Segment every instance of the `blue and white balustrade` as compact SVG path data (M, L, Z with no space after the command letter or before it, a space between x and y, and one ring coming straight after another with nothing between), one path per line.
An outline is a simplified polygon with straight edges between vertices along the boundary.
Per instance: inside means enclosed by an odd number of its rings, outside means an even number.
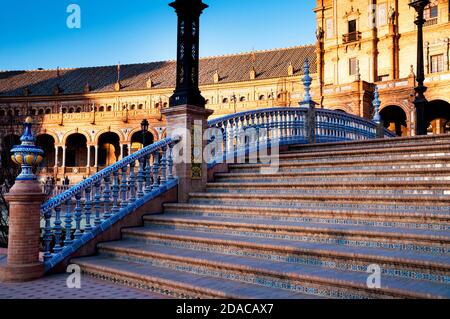
M154 198L177 185L179 180L173 175L173 161L172 148L179 142L180 138L167 138L150 145L106 168L43 204L41 208L41 213L45 221L43 238L44 242L44 259L46 270L50 269L69 256L82 246L121 219Z

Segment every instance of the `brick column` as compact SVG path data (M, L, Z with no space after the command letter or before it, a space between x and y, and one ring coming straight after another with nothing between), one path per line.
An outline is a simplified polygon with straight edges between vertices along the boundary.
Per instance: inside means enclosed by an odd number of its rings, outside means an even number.
M181 105L161 110L161 112L166 118L167 131L169 136L179 135L183 138L177 147L182 147L184 153L181 155L174 151L174 172L179 179L178 192L178 200L181 202L186 202L190 192L200 192L205 190L207 181L207 164L203 159L203 151L207 142L201 138L201 142L197 137L194 142L194 133L199 135L204 133L208 126L207 119L213 112L212 110L190 105Z
M21 171L9 193L4 196L9 205L9 216L8 251L6 265L3 261L0 265L0 281L17 282L32 280L43 276L44 272L44 264L39 260L40 240L40 208L45 198L36 176L33 172L33 168L43 161L44 151L35 145L36 139L32 132L32 120L29 116L24 123L24 132L20 139L22 144L14 147L11 151L12 155L12 160L17 164L21 166Z
M19 282L28 281L42 277L44 273L44 264L39 260L40 238L40 207L45 199L45 194L43 194L39 182L34 179L29 181L17 181L9 193L4 196L10 207L9 224L9 232L7 258L6 264L0 265L0 281L9 282Z

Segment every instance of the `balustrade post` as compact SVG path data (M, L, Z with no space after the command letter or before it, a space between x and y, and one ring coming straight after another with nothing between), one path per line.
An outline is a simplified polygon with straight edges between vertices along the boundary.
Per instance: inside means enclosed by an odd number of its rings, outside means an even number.
M197 106L186 104L182 105L172 105L168 108L160 111L166 118L167 130L171 137L181 136L179 147L184 150L183 155L179 155L179 153L174 153L175 166L174 166L176 174L179 180L178 187L178 200L181 202L187 202L189 192L200 192L205 190L207 181L207 164L203 157L203 151L206 147L207 141L202 139L204 132L208 127L207 119L214 112L201 106Z
M36 166L43 160L43 150L35 146L36 139L32 132L32 118L27 118L24 124L24 132L21 138L22 145L12 148L12 158L14 162L20 165L22 170L10 192L4 196L9 205L9 231L7 259L0 262L0 281L11 282L19 282L32 280L43 276L44 272L44 265L39 259L40 233L40 208L46 196L42 191L41 186L32 170ZM49 226L50 216L46 216L46 234L48 240L49 232Z

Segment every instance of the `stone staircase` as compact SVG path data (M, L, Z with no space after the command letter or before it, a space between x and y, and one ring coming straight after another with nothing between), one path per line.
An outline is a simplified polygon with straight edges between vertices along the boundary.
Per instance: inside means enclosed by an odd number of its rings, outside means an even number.
M144 217L144 224L140 227L124 229L122 241L99 244L97 256L71 260L92 276L181 298L450 298L450 135L441 136L295 146L280 155L280 166L278 174L260 175L261 164L229 164L229 172L216 174L214 182L208 184L206 192L190 194L189 203L167 203L163 215L150 214ZM381 288L369 288L367 267L373 264L381 266Z

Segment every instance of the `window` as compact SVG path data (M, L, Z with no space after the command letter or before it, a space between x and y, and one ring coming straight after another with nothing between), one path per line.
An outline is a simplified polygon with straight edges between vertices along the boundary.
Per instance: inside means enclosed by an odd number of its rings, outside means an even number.
M44 115L44 109L39 109L38 114L39 115Z
M386 75L382 75L378 76L378 81L389 81L390 77L389 74L384 74Z
M260 101L265 100L265 95L260 95L259 98L259 100L262 100Z
M223 103L225 104L229 102L228 98L224 98L222 102Z
M358 65L358 60L356 58L353 58L349 59L349 75L352 76L357 74L358 70L357 71Z
M327 20L326 18L326 36L328 39L333 37L334 35L333 23L333 19L332 18L328 18Z
M138 106L138 110L142 110L143 108L143 104L139 104Z
M246 97L245 96L241 96L243 97L240 97L239 101L241 102L245 102L246 101Z
M443 72L444 70L444 55L442 54L437 55L431 56L430 61L430 73L434 73Z
M355 33L357 31L356 24L356 20L351 20L349 21L348 22L348 33Z
M69 113L74 113L74 108L69 108Z
M81 107L79 107L76 109L76 113L81 113L82 111Z
M104 106L100 106L99 108L99 112L104 112L105 109Z
M47 110L46 108L45 114L51 114L51 110L49 107Z
M132 105L131 106L131 110L135 110L136 106L134 104Z
M438 6L437 1L432 1L432 3L426 8L425 9L424 14L424 18L427 20L435 18L439 17L438 16Z
M112 111L112 106L107 106L107 111L110 112Z

